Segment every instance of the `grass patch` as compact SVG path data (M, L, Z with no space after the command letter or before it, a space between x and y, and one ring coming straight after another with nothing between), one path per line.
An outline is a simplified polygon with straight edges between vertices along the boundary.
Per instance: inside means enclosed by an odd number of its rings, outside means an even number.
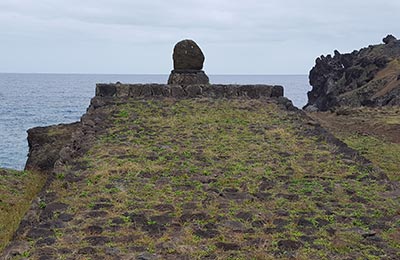
M311 113L309 115L320 122L322 126L329 130L338 138L345 142L350 147L358 151L377 166L384 170L390 179L396 181L400 180L400 107L388 107L372 108L364 107L362 108L346 108L348 113L345 115L338 115L334 113L327 112Z
M371 136L351 135L344 138L343 139L345 143L354 149L360 152L360 153L382 169L388 174L389 178L393 180L400 181L400 144L386 142L375 137Z
M0 169L0 252L6 247L9 241L18 227L21 220L31 204L32 200L35 198L45 182L45 177L37 172L6 170Z

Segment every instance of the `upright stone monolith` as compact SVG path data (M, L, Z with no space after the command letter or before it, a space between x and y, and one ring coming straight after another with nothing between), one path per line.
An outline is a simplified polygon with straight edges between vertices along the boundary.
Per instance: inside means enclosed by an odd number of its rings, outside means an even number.
M205 58L203 53L198 45L192 40L184 40L179 42L175 45L173 54L174 68L171 73L168 80L168 84L175 85L186 85L205 84L209 84L209 79L202 69Z

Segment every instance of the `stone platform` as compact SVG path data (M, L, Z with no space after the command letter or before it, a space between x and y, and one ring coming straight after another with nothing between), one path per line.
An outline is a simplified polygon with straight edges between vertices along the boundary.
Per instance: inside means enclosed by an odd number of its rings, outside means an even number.
M283 97L284 93L284 87L277 85L226 85L218 84L190 85L186 86L161 84L128 84L117 83L113 84L96 84L96 97L109 97L132 98L158 98L162 97L183 98L208 97L211 98L228 98L247 97L253 99L264 97L273 98Z

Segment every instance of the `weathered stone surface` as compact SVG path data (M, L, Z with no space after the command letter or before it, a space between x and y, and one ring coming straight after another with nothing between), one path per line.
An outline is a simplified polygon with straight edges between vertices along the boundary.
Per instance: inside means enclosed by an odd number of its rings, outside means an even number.
M383 42L386 44L393 43L391 42L396 42L397 40L397 38L392 35L387 35L384 39L383 37Z
M171 73L168 80L168 84L184 85L203 84L209 84L209 79L207 75L202 71L195 71L187 72L175 71L175 70L171 72Z
M203 65L205 58L199 46L192 40L184 40L177 43L174 48L173 57L174 69L171 73L168 80L168 84L173 85L180 85L185 86L197 84L209 84L209 79L207 75L202 71Z
M68 205L63 203L55 202L46 206L42 211L40 215L41 220L45 220L53 218L54 213L58 213L63 212L68 208Z
M49 229L39 228L33 228L28 232L27 237L30 238L35 239L39 238L43 238L50 237L54 235L54 232Z
M190 85L186 87L186 92L189 98L190 97L194 97L201 96L202 94L202 88L200 86L196 85Z
M236 216L237 218L242 220L245 221L251 221L253 218L253 214L250 212L239 212Z
M170 90L168 86L165 86L157 84L152 84L152 92L153 96L160 96L160 97L164 96L168 96L170 92Z
M71 214L63 213L59 215L58 219L64 222L68 222L72 220L73 219L73 215Z
M202 70L205 58L199 46L192 40L187 39L179 42L175 45L173 55L174 66L174 70Z
M244 225L241 222L237 221L232 221L229 220L222 222L221 225L222 226L231 230L235 232L244 232L246 229Z
M42 246L46 245L48 246L52 245L56 243L56 239L52 237L48 237L37 241L36 244L36 246Z
M224 251L233 251L240 250L240 246L239 245L234 243L230 243L218 242L217 244L216 242L216 247L222 249Z
M199 213L186 213L181 216L180 220L183 222L185 222L197 220L206 220L210 218L210 216L205 213L201 212Z
M271 93L271 97L283 97L284 93L284 89L283 86L273 86Z
M84 239L86 241L91 245L94 246L103 245L111 241L112 240L108 237L102 236L92 236Z
M11 259L15 259L15 257L22 257L24 253L29 251L30 247L30 246L29 242L25 241L18 241L20 242L16 242L6 249L3 253L4 254L0 254L1 259L5 259L6 260Z
M97 84L97 95L92 101L92 106L99 107L103 106L114 99L122 98L121 97L120 91L124 93L129 92L129 98L161 98L165 97L184 98L204 97L215 98L233 98L244 97L252 99L263 98L276 98L283 97L283 86L257 85L242 85L198 84L189 85L181 84L174 84L170 85L162 84L108 84L112 91L108 90L105 84ZM289 106L292 105L290 101L284 98L285 103ZM83 116L83 121L88 124L85 119Z
M34 169L42 171L48 172L52 170L55 162L60 158L60 152L63 147L71 140L72 134L75 130L79 128L79 123L75 123L71 124L62 124L55 126L43 127L39 127L33 128L28 130L28 135L29 153L27 162L25 168L27 170L32 170Z
M341 54L337 51L334 52L334 56L328 55L317 58L314 68L310 71L309 78L312 89L308 94L308 102L304 109L311 112L319 110L324 111L342 106L358 107L356 106L376 106L395 105L399 103L400 87L400 82L399 78L400 70L400 41L390 34L383 40L386 44L372 45L366 48L346 54Z
M296 250L302 247L303 245L302 243L298 241L288 240L282 240L278 242L278 245L279 249L286 251L291 251Z
M185 96L185 93L183 88L179 85L171 85L170 90L171 88L171 96L177 98L181 98Z
M78 254L85 255L91 255L96 253L96 250L94 248L90 247L87 247L79 249Z
M85 232L88 234L101 234L103 232L103 228L100 226L92 225L85 229Z
M113 96L116 92L116 85L118 84L113 85L112 87L108 84L96 84L96 96Z
M194 232L194 234L200 237L205 238L213 238L219 235L220 234L217 230L213 229L208 229L204 230L200 229L196 229Z
M144 253L140 253L136 258L136 260L153 260L157 259L157 256L154 254L152 254L148 252L142 252Z

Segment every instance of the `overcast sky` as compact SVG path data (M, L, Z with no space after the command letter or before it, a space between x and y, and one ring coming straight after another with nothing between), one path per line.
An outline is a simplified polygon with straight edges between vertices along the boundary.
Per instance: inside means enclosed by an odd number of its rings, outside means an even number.
M41 72L86 73L168 74L172 67L172 50L175 43L184 38L194 39L206 55L205 70L208 74L307 74L313 65L316 57L330 53L336 48L341 52L347 52L372 44L380 43L382 38L389 33L400 37L400 0L215 0L22 0L0 0L0 72Z

